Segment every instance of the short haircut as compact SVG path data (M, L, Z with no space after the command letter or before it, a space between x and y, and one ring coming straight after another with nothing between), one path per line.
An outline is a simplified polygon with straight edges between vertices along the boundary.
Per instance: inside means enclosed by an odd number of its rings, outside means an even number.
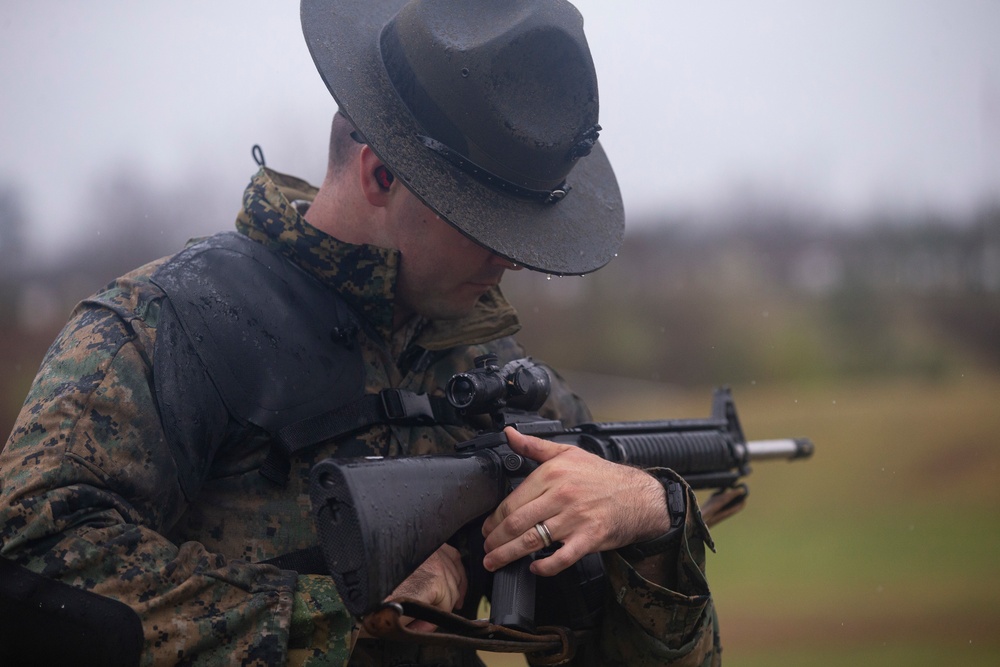
M345 167L360 147L359 143L351 136L355 129L347 117L338 110L334 115L331 127L328 161L328 170L332 173L337 173Z

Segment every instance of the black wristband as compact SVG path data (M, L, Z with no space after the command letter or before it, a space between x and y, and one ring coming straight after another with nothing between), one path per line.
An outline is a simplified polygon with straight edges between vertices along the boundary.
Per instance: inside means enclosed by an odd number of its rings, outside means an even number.
M684 528L687 504L686 490L683 484L666 475L655 475L664 487L668 512L670 520L670 528L663 534L656 538L626 546L619 549L620 554L630 560L634 561L662 553L675 544Z

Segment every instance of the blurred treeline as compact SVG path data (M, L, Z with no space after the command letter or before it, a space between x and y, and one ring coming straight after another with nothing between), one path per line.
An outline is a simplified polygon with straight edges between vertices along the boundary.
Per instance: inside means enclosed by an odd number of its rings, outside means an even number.
M618 258L599 272L585 277L552 277L522 271L505 278L505 291L521 312L525 325L521 338L534 356L571 371L656 381L690 387L721 383L816 382L842 378L911 377L939 379L971 370L1000 371L1000 206L987 205L961 220L932 216L890 216L847 224L816 224L809 215L775 207L710 221L693 214L632 222ZM157 187L126 171L104 180L75 223L74 240L43 261L35 259L27 240L32 223L15 191L0 184L0 432L7 433L45 350L76 302L126 270L179 249L187 238L231 228L240 193L216 203L201 187Z
M728 383L822 382L837 379L876 379L911 377L933 380L971 371L1000 371L1000 205L986 206L966 220L885 217L848 226L823 226L776 209L772 216L757 210L752 218L708 224L695 217L632 227L617 259L593 276L548 278L523 272L505 281L506 289L527 324L521 337L534 355L568 368L688 386Z

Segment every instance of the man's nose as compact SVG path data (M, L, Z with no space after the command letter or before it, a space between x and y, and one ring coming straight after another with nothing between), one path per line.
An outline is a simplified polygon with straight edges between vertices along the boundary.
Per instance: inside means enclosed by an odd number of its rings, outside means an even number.
M496 254L491 254L491 261L492 263L502 267L506 270L520 270L522 267L515 262Z

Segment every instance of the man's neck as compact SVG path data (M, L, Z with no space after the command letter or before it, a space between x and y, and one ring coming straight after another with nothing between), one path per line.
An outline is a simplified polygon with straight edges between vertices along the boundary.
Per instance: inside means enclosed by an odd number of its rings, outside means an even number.
M400 304L398 300L394 304L394 310L392 330L394 334L412 322L415 318L414 313Z

